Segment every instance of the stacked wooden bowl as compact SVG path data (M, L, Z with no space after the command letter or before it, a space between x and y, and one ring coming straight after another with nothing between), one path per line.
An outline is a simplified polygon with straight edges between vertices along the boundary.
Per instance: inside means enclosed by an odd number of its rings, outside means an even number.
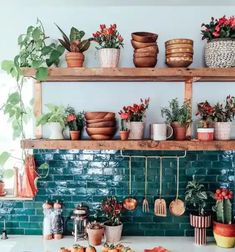
M86 126L86 130L91 139L96 140L107 140L112 139L116 131L116 124L115 113L111 112L86 112L85 114Z
M154 33L146 32L136 32L131 34L132 38L131 42L134 49L133 61L135 66L138 67L155 67L155 66L157 62L157 56L159 51L158 46L156 41L158 37L158 35Z
M170 67L188 67L193 61L193 40L189 39L173 39L165 42L166 56L166 64Z

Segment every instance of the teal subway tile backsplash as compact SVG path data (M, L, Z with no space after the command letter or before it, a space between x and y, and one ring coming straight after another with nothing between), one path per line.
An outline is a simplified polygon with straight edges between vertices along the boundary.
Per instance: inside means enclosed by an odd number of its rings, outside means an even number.
M89 204L90 210L91 219L95 215L100 203L105 196L111 195L115 195L121 200L129 194L128 187L129 178L128 161L128 157L120 158L120 151L76 150L34 150L36 162L38 166L47 161L51 169L49 175L45 180L40 180L38 184L39 190L37 195L33 202L25 201L20 202L8 201L4 201L0 202L0 228L2 228L5 217L9 234L23 234L40 235L42 232L42 222L43 218L42 205L45 200L49 199L53 201L57 199L64 201L64 210L65 230L67 234L71 234L73 227L72 221L70 217L72 210L81 202ZM132 194L135 195L139 202L137 211L131 212L124 212L122 219L124 226L124 235L177 236L189 236L193 235L193 229L190 227L188 217L188 210L183 216L179 217L172 216L169 212L167 217L155 217L153 210L154 200L158 197L159 189L159 159L153 158L148 158L148 193L147 198L150 205L150 213L141 213L144 190L144 158L132 157ZM235 192L235 151L212 151L210 152L198 151L196 152L188 152L186 158L180 160L180 199L184 198L185 187L188 181L194 175L204 183L210 190L214 190L220 186L229 186ZM176 192L176 160L173 158L163 160L163 196L168 205L175 198ZM183 151L124 151L123 155L149 155L153 156L166 155L183 155ZM210 229L207 233L211 234Z

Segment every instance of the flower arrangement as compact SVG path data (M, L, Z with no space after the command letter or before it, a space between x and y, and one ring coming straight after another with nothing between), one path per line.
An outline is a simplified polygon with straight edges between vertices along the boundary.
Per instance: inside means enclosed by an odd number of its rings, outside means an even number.
M196 116L200 116L201 118L200 123L200 127L204 128L208 128L209 127L211 120L212 122L212 118L214 111L214 107L212 107L208 101L204 101L206 102L201 102L197 104L197 108L198 110L196 114Z
M147 110L149 106L150 98L144 99L144 101L141 97L139 104L134 104L131 106L124 106L122 110L118 113L121 115L123 115L123 119L128 120L135 122L142 122L145 116L146 110Z
M118 31L117 28L116 24L111 24L110 27L106 27L106 25L105 24L101 24L100 27L100 29L94 33L93 34L93 40L99 44L99 48L97 49L108 48L114 48L119 49L124 46L123 41L124 40L123 38Z
M107 225L113 226L117 226L121 224L120 217L121 217L121 213L123 208L122 204L118 202L118 201L115 196L114 198L112 195L112 197L108 197L105 199L103 201L101 205L101 210L102 210L104 214L107 219Z
M69 106L68 106L65 111L66 115L66 122L71 132L72 131L81 131L83 129L84 125L84 112L82 112L76 113L74 108Z
M233 16L232 16L228 18L227 19L225 15L224 16L218 19L214 19L212 16L210 23L208 24L203 23L203 24L200 26L204 28L201 32L203 36L202 35L202 39L206 39L208 41L218 38L235 38L235 17Z

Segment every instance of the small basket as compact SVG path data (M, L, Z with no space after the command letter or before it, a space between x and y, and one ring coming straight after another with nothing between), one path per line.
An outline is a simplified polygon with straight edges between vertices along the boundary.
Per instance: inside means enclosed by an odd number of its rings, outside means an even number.
M205 49L205 65L211 68L225 68L234 67L235 65L235 39L213 39L206 44Z

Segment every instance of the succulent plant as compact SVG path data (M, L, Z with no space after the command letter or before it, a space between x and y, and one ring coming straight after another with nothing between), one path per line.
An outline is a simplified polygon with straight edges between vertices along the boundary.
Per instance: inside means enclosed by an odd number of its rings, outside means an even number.
M64 48L70 52L78 52L82 53L88 49L90 45L90 39L88 39L82 40L85 34L85 32L74 27L71 28L69 37L65 34L63 30L56 24L57 27L62 34L63 39L58 39L61 44Z
M99 222L95 221L90 223L87 225L88 230L89 229L100 229L104 228L104 224L103 224Z

